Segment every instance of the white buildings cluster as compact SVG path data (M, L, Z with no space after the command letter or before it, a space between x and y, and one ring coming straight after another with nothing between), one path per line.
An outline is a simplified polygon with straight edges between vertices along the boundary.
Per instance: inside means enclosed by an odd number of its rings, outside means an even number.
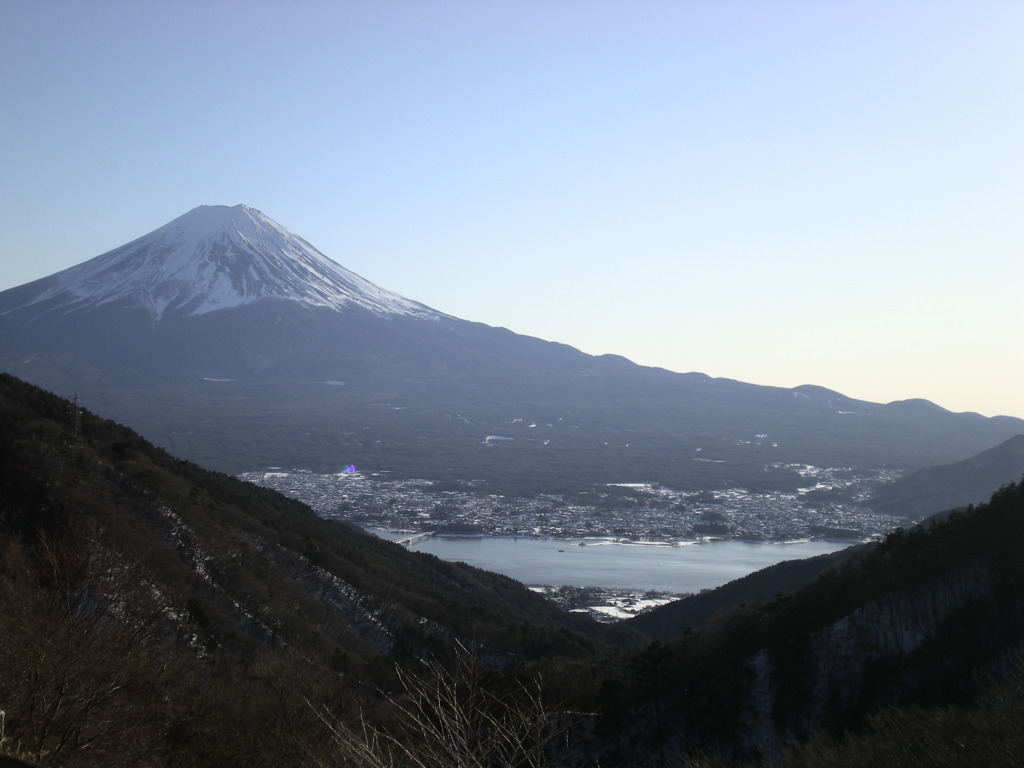
M681 491L648 484L609 484L570 495L538 495L534 497L509 497L482 493L473 481L460 482L443 489L428 480L397 480L360 473L318 474L302 470L246 473L242 479L272 488L302 501L324 516L366 526L493 536L539 536L561 538L607 536L638 541L690 541L707 538L722 538L785 541L800 539L865 539L908 523L905 519L874 513L862 503L870 489L893 476L893 472L856 473L843 469L806 467L796 468L809 481L799 491L755 493L741 488L708 491Z

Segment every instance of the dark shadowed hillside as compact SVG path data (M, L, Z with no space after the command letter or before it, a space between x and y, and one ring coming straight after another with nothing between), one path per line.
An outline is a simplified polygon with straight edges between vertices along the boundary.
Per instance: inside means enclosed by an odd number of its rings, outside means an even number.
M900 478L879 488L869 503L878 511L918 519L938 512L981 502L1002 485L1019 479L1024 473L1024 434L1020 434L975 456L959 462L923 469Z
M296 748L292 735L315 739L320 723L304 700L340 706L390 678L396 660L450 658L459 643L498 670L549 654L599 654L611 639L631 635L570 616L509 578L402 549L350 527L321 519L294 500L175 459L124 428L84 412L76 418L71 404L5 375L0 377L0 632L0 706L6 713L4 749L24 758L55 765L192 765L195 750L211 750L208 765L281 765L279 749ZM224 751L203 744L213 727Z
M702 627L716 614L748 601L769 601L778 595L793 592L855 551L856 546L832 553L804 559L784 561L713 589L677 600L630 619L626 623L650 638L658 640L669 640L688 630Z
M753 600L714 615L703 627L636 653L602 683L604 722L612 736L615 759L631 765L664 759L674 754L708 751L737 758L761 753L784 754L797 766L805 753L843 766L866 763L836 758L845 733L869 755L894 742L893 722L915 736L905 758L880 765L947 764L941 758L955 748L939 724L979 722L987 710L997 727L985 729L988 744L959 765L1018 764L1017 760L986 762L1007 749L1020 758L1024 677L1013 672L1024 646L1024 559L1024 485L1006 485L984 506L943 516L911 530L897 530L880 543L856 548L796 591L767 600ZM793 740L813 739L815 746L802 754ZM962 724L954 730L970 742Z
M825 561L793 563L704 599L690 615L646 631L670 639L641 646L638 633L622 625L611 629L568 616L508 578L414 554L345 526L320 519L300 503L170 457L131 432L6 375L0 380L0 708L5 712L0 753L51 767L375 766L752 765L860 765L850 755L873 755L871 765L1014 765L1022 756L1023 676L1013 672L1024 644L1024 484L1006 485L986 504L947 515ZM792 593L755 597L766 585L800 584Z

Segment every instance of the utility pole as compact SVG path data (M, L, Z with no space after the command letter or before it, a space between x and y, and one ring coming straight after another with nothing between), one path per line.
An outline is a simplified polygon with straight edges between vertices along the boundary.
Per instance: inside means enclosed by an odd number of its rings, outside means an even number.
M76 441L81 435L81 409L79 396L76 390L72 407L72 413L73 431Z

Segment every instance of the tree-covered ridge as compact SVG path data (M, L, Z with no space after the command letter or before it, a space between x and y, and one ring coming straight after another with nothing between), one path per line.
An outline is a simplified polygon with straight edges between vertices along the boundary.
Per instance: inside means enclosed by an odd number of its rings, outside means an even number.
M943 721L939 709L971 711L991 705L992 683L1012 669L1024 642L1024 559L1024 482L1006 485L986 504L961 510L909 530L896 530L880 543L857 549L793 593L767 601L751 601L717 615L704 627L635 653L601 684L605 724L631 722L629 729L613 728L621 757L695 751L742 755L763 750L775 755L794 739L821 738L844 733L880 727L877 714L893 706L927 708L918 723ZM1012 718L1020 729L1021 677L1016 674L1012 691L1002 687L997 695L1010 702L1000 716ZM899 718L913 718L915 710L900 711Z
M264 742L277 737L293 749L299 736L314 743L322 725L307 701L334 709L390 680L396 660L450 658L458 641L499 669L550 653L601 654L616 632L567 614L507 577L409 552L350 527L318 518L308 508L285 497L173 458L117 424L81 412L77 436L72 404L7 376L0 378L0 636L4 637L0 667L0 708L6 711L4 750L42 762L64 765L184 765L212 728L229 753L196 765L279 764L280 752Z
M1024 474L1024 434L1018 434L1012 438L971 458L959 462L919 470L878 488L869 503L875 510L916 519L924 515L981 502L989 497L994 490Z
M261 633L282 634L273 590L284 590L278 602L290 601L289 612L303 616L323 609L306 606L311 594L341 580L362 601L375 601L419 625L422 617L462 636L515 654L525 651L509 640L514 622L601 635L590 623L568 617L511 579L460 564L447 563L429 555L413 554L355 528L320 518L302 504L266 490L174 458L119 425L82 413L80 438L71 434L70 404L4 376L0 380L0 425L7 437L0 469L5 474L3 523L25 538L36 535L81 537L89 525L103 530L112 549L134 556L163 577L192 582L201 592L218 589L242 598L254 624L266 613L270 624L234 638L243 647L257 640ZM380 612L378 606L366 605L364 612ZM322 581L315 589L308 581Z

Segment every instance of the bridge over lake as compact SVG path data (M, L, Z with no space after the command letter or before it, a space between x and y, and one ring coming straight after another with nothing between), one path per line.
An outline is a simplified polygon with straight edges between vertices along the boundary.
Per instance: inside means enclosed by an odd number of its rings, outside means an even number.
M415 543L428 539L436 535L436 531L430 531L426 532L421 532L402 538L394 540L394 542L408 547Z

